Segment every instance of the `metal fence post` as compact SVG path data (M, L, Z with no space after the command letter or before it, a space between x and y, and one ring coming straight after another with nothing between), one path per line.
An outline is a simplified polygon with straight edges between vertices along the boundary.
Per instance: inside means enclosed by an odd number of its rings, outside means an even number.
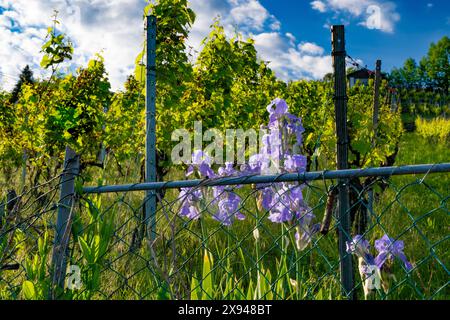
M156 17L152 15L147 17L147 32L146 51L147 55L146 72L146 147L145 170L145 182L156 182L156 118L155 120L156 112ZM156 235L156 194L154 190L146 191L145 206L145 221L147 225L147 230L150 240L154 239Z
M347 114L347 98L346 67L345 60L346 56L345 45L345 30L343 25L334 25L332 28L332 53L334 73L334 95L337 142L337 169L340 170L348 169L348 149ZM344 296L350 297L353 287L353 278L352 259L351 255L346 252L346 242L351 239L350 228L349 193L348 179L338 179L338 186L339 198L338 205L339 233L339 248L340 264L341 282Z
M70 147L66 147L66 150L64 164L64 170L61 178L60 197L58 205L58 209L52 259L52 270L53 274L52 281L53 285L52 290L52 298L55 298L54 293L55 285L63 289L67 265L68 247L71 231L71 226L73 213L75 190L75 178L79 175L80 161L79 156Z

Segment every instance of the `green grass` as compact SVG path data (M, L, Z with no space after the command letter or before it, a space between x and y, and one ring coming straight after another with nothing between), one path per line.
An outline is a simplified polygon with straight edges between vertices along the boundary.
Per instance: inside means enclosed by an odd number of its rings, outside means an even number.
M390 187L379 197L375 207L377 214L378 229L375 234L382 235L381 226L390 234L400 236L405 242L405 253L414 263L416 267L411 276L405 278L398 298L411 297L421 298L419 297L449 299L449 289L447 285L449 275L450 257L448 252L449 222L449 206L448 202L450 179L450 173L422 175L398 176L391 179ZM446 143L432 143L415 133L407 133L401 143L396 165L436 163L450 162L450 145Z

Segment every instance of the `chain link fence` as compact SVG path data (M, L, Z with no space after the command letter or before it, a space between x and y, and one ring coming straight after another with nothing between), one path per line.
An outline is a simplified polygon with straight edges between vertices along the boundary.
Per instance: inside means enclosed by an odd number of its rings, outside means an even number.
M230 177L211 180L193 180L85 188L77 182L69 217L70 221L64 233L68 240L67 250L58 250L55 243L57 212L64 199L58 199L61 177L56 178L19 196L11 194L1 206L0 243L0 295L2 299L291 299L448 299L449 295L449 226L448 187L450 164L333 171L275 176L252 176ZM338 233L341 225L337 212L337 197L335 180L339 178L348 178L351 230L348 239L361 235L358 241L349 244L346 252L339 252ZM341 261L347 255L353 255L353 285L350 291L344 290L341 280ZM157 209L154 219L147 219L142 199L148 189L157 199ZM55 277L55 251L66 256L62 286ZM278 195L268 202L266 196L271 192ZM305 204L299 214L299 198ZM385 254L381 268L376 267Z

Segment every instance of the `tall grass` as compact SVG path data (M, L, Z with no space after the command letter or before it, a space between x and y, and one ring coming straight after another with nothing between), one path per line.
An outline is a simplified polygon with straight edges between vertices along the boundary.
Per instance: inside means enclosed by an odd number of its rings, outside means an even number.
M442 117L434 118L429 120L418 117L415 121L416 129L417 133L424 138L434 142L450 142L450 119Z

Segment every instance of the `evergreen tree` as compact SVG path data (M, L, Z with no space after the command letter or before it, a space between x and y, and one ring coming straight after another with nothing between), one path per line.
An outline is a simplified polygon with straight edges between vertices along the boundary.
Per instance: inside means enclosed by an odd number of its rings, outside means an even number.
M29 66L27 65L22 71L20 75L19 79L14 88L11 94L10 102L14 104L15 103L19 100L19 96L21 92L22 86L24 84L30 84L34 82L33 77L33 73Z

